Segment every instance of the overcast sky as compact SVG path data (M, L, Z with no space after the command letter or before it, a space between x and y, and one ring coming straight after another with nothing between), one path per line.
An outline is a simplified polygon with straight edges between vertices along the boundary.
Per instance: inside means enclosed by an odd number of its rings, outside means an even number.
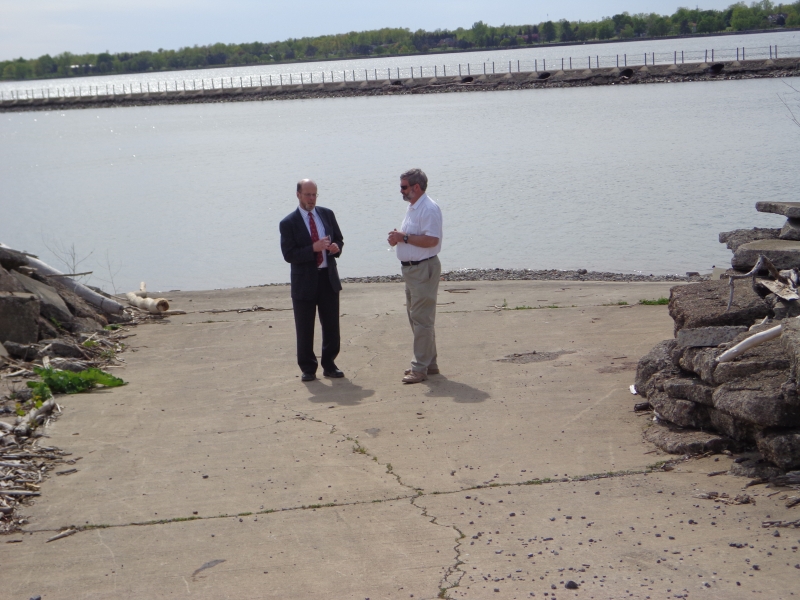
M0 60L22 57L34 58L44 54L111 52L169 49L220 42L229 43L260 41L264 42L385 27L402 27L427 30L465 28L480 20L492 25L537 23L548 19L593 20L624 11L672 14L682 3L678 0L564 0L547 2L539 0L377 0L263 0L0 0ZM700 8L721 9L731 5L734 0L705 0Z

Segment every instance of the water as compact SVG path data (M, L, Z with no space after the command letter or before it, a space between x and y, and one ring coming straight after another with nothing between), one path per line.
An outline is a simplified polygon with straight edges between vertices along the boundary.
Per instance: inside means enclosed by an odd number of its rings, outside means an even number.
M565 68L569 68L571 56L573 68L598 67L611 67L617 64L643 65L646 57L649 65L654 57L657 64L670 63L674 61L701 62L706 59L723 60L734 60L743 48L746 59L764 59L770 57L776 45L780 57L800 57L800 29L770 33L665 39L564 46L548 46L517 49L394 57L379 57L345 60L193 70L12 82L0 82L0 97L8 99L12 93L20 97L56 95L103 94L133 89L137 91L176 89L196 89L215 86L263 85L285 83L299 83L302 72L306 84L313 75L313 82L322 82L323 72L326 81L381 79L410 76L413 67L415 76L450 75L458 74L460 65L462 74L514 70L529 71L560 68L563 62Z
M398 174L417 165L430 175L429 194L439 202L444 216L443 268L571 268L664 274L728 264L731 254L716 240L718 232L741 227L780 226L783 218L754 212L758 200L796 201L800 176L796 164L800 133L778 96L791 91L781 80L748 80L498 92L184 105L1 114L0 119L0 240L59 267L57 244L67 248L73 243L79 257L94 252L78 269L95 271L91 281L108 289L109 271L117 271L114 281L118 290L136 289L143 279L152 290L219 288L288 281L289 267L280 256L278 221L296 207L295 181L306 176L319 182L320 204L335 210L346 241L339 268L343 277L399 273L396 255L387 251L386 234L401 223L405 207L399 192ZM800 93L786 99L800 105Z

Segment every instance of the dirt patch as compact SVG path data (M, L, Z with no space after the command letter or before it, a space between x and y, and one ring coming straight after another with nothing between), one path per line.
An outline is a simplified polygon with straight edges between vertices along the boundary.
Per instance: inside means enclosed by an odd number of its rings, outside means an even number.
M577 352L573 350L568 351L562 350L552 352L546 352L534 351L527 353L515 354L511 354L497 360L497 362L508 362L516 364L524 364L549 361L554 360L565 354L573 354ZM634 367L637 365L633 363Z

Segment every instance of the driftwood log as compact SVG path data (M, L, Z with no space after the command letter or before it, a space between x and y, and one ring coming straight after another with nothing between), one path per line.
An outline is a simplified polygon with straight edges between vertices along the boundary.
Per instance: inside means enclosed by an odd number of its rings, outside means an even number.
M161 314L169 310L169 302L163 298L152 298L142 297L136 292L128 292L126 296L130 305L141 309L153 314Z
M31 430L43 422L48 415L57 407L56 400L52 398L43 403L41 407L33 409L23 416L18 418L13 430L15 435L20 436L26 436L30 435Z

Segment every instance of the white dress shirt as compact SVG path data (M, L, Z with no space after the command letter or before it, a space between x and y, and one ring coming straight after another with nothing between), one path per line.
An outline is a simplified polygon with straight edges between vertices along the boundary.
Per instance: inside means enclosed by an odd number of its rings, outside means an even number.
M423 194L415 203L409 205L400 230L409 235L425 235L438 238L438 242L436 246L428 248L424 248L401 242L396 247L397 258L401 261L420 261L435 256L441 251L442 239L442 215L439 207L427 194Z
M314 218L319 239L326 237L326 231L323 223L315 208L310 212L300 208L302 216L310 236L311 234L311 228L309 222L309 218ZM318 268L327 268L328 264L327 257L328 252L323 249L322 254L323 259Z

